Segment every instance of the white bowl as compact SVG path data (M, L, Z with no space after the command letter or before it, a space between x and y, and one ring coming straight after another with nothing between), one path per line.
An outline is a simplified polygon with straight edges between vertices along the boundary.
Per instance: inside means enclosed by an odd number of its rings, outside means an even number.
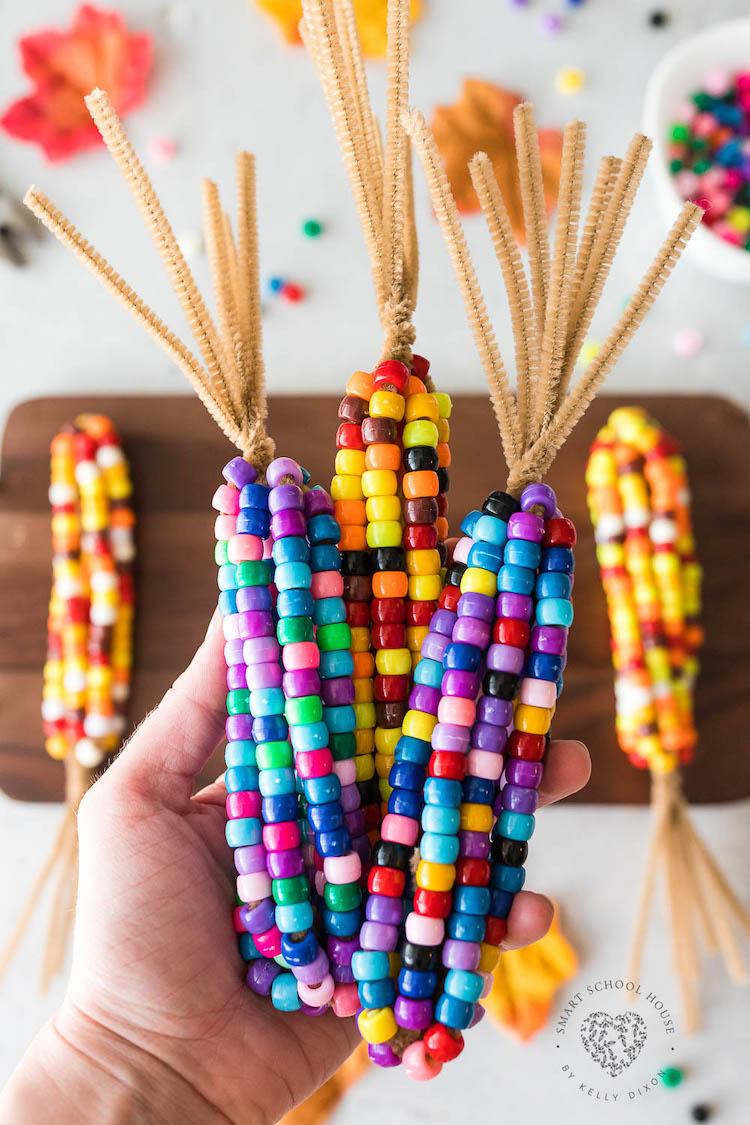
M714 68L737 70L750 68L750 17L715 25L679 44L668 52L654 70L646 89L644 109L644 130L654 140L654 150L650 163L660 206L666 221L671 223L682 200L676 189L669 165L667 133L677 108L696 89L700 87L707 72ZM722 280L750 285L750 251L733 246L702 225L689 241L686 252L695 263Z

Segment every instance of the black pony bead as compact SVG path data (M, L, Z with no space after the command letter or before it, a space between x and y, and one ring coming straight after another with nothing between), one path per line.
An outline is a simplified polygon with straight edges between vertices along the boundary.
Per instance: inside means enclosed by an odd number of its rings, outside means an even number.
M494 490L487 498L482 506L482 512L489 514L506 521L516 512L520 511L520 502L504 491Z
M425 446L416 446L408 448L404 451L404 467L406 471L436 471L438 468L438 455L435 447Z

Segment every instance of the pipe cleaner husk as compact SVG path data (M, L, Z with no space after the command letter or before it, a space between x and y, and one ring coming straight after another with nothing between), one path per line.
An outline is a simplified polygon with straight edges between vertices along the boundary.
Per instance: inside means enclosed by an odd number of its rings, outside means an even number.
M651 772L651 830L627 973L630 980L640 980L648 922L660 869L664 876L674 969L679 983L685 1029L690 1034L700 1027L700 952L720 953L732 981L747 984L747 970L734 932L738 929L750 936L750 915L739 901L694 826L682 787L682 770L691 762L697 740L693 711L693 691L698 672L697 654L704 635L699 622L701 572L692 529L687 465L676 442L651 418L637 407L614 410L592 446L586 473L589 506L612 635L618 742L635 767Z
M63 762L65 774L65 811L47 858L31 888L25 906L0 959L0 978L6 971L29 926L47 883L54 882L40 981L44 993L63 965L74 917L78 869L76 813L82 799L107 757L116 752L125 729L132 663L134 517L128 465L112 422L104 416L83 413L59 432L51 442L52 588L48 613L48 637L43 689L42 716L46 751L54 760Z

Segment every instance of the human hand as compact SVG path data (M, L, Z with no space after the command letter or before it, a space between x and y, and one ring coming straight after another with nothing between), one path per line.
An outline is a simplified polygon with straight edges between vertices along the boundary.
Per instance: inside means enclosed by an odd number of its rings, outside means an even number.
M192 663L140 727L114 763L86 795L79 811L80 873L73 963L67 996L59 1013L29 1052L5 1097L25 1095L25 1123L48 1118L50 1082L56 1098L56 1122L81 1121L81 1108L99 1098L96 1113L86 1120L117 1120L122 1106L127 1120L274 1122L325 1080L355 1047L358 1037L355 1021L328 1014L316 1018L280 1013L246 987L231 920L235 877L231 852L225 841L224 785L221 780L194 795L195 779L222 736L225 714L225 673L221 626L216 618ZM540 805L561 799L585 785L590 769L587 749L577 742L552 742L548 753ZM504 948L514 948L540 939L549 927L553 908L545 897L524 890L515 897ZM39 1118L29 1111L31 1097L39 1107Z

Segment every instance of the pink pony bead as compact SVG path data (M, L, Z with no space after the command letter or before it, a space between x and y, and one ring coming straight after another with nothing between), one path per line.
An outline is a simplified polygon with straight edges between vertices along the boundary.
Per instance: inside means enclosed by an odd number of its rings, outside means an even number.
M300 752L296 755L295 763L298 774L304 780L317 777L326 776L331 773L334 764L331 752L327 748Z
M222 630L226 641L234 640L238 640L240 636L239 627L239 614L229 614L222 619Z
M554 682L525 677L521 682L520 699L521 703L541 708L551 708L555 706L557 697L556 685Z
M333 771L339 779L342 789L355 783L356 779L356 764L354 758L340 760L333 763Z
M272 636L250 638L244 641L243 649L244 663L249 666L258 663L268 663L277 661L281 651L277 639Z
M236 517L232 515L221 514L216 517L214 525L214 535L216 539L226 541L232 538L236 532Z
M283 663L286 670L291 671L306 668L318 668L320 663L320 655L318 647L314 642L307 641L305 642L297 642L285 645L283 652Z
M413 847L416 843L419 827L416 821L399 814L387 813L383 819L381 827L381 836L384 841L399 843Z
M323 571L312 574L311 591L315 599L321 599L331 597L342 597L344 589L342 575L337 571Z
M241 791L228 794L226 800L226 811L228 819L240 819L248 817L259 817L261 812L261 797L259 791Z
M270 876L264 871L259 871L237 877L236 883L238 895L243 902L248 903L255 902L270 896L272 891Z
M357 852L352 851L340 856L329 856L324 858L323 865L323 870L327 883L342 885L358 881L362 873L361 859Z
M253 940L256 948L262 957L271 958L277 957L281 952L281 933L275 924L269 930L262 934L254 936Z
M224 647L224 656L227 667L238 665L242 665L246 663L244 656L244 642L238 638L227 641Z
M407 941L417 944L432 947L440 946L443 942L445 931L444 919L436 918L411 912L406 917L405 930Z
M473 776L496 781L501 777L503 768L503 758L501 754L496 754L474 748L467 756L467 773Z
M298 993L301 1001L315 1008L324 1006L330 1003L333 997L335 988L334 982L330 973L327 973L319 985L311 986L298 980Z
M456 562L466 564L468 559L468 555L470 550L473 545L473 540L469 537L464 536L458 540L453 553L453 561Z
M212 506L221 513L236 516L239 511L239 493L237 489L227 484L218 487L212 499Z
M358 986L354 983L336 985L332 999L331 1006L336 1016L340 1018L353 1016L357 1014L360 1006L358 991Z
M245 561L260 561L263 556L263 542L260 537L248 533L232 535L228 542L228 558L231 563L235 564Z
M402 1061L406 1074L415 1081L428 1081L438 1076L442 1069L442 1064L430 1056L423 1040L416 1040L405 1048L402 1055Z
M298 824L295 820L264 825L262 832L263 843L269 852L284 851L300 846L300 833Z
M438 708L438 721L442 723L455 724L465 727L473 727L476 715L476 706L475 701L456 696L442 696Z

